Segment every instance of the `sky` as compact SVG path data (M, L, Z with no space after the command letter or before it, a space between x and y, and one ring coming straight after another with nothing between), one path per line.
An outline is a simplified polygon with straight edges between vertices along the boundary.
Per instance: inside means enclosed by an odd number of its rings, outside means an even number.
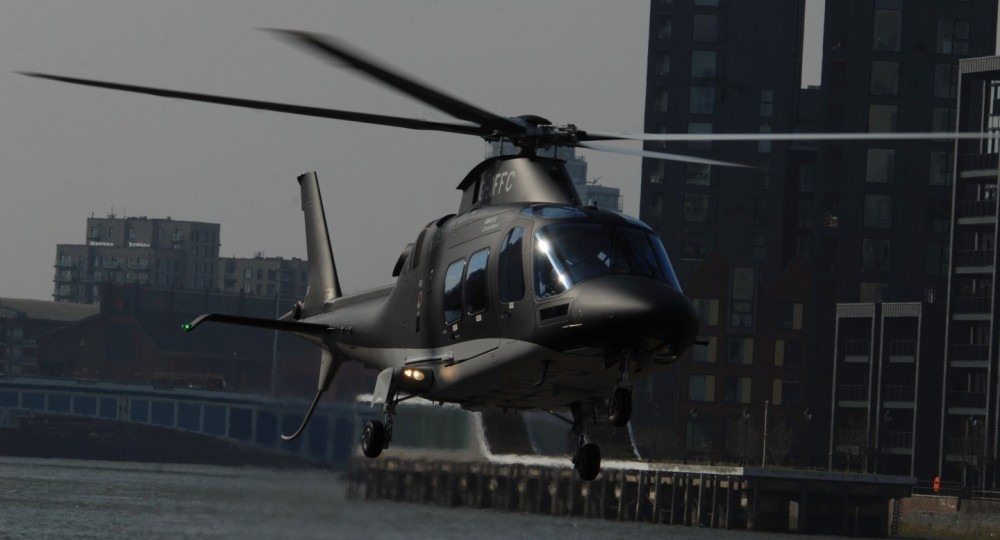
M111 214L221 223L221 256L305 257L305 244L296 175L314 170L318 173L340 277L346 293L387 282L398 255L426 223L458 209L460 180L484 157L484 142L471 136L413 131L165 99L27 78L14 71L34 71L254 99L446 121L453 118L295 48L259 28L299 29L336 36L430 85L502 116L537 114L558 124L573 123L585 130L642 131L649 0L505 0L497 3L460 0L284 0L155 1L151 0L3 0L0 9L0 297L51 299L56 244L84 244L86 217ZM590 177L623 190L625 213L638 214L641 158L585 151ZM816 23L823 1L809 0L813 51L819 50ZM818 84L818 52L807 51L806 83Z

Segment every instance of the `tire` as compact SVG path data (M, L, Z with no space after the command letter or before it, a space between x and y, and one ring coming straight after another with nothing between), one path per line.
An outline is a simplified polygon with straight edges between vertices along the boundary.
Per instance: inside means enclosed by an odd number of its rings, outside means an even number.
M385 444L385 428L382 422L375 420L370 420L365 425L362 436L361 443L362 451L364 455L370 458L375 458L379 456L384 448Z
M627 425L630 418L632 407L632 392L627 388L620 387L615 389L608 401L608 412L609 418L613 425L617 427L621 427Z
M601 455L599 447L595 444L591 443L587 443L580 449L576 468L581 479L585 481L592 481L597 477L600 471Z

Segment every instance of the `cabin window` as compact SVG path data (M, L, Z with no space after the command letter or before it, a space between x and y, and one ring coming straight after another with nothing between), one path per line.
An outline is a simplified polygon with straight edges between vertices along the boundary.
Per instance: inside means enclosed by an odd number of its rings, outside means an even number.
M524 228L518 227L511 230L507 235L500 249L498 267L498 279L499 301L503 303L518 301L523 297L524 292L523 255L522 249Z
M461 259L452 263L448 268L445 275L444 288L443 310L446 323L451 324L461 319L462 313L462 291L461 287L465 264L465 260Z
M630 274L658 279L680 289L666 253L659 239L649 231L630 227L610 227L596 224L565 223L545 226L535 233L534 271L536 296L544 298L562 293L577 284L592 278L612 274Z
M486 311L488 302L487 291L487 284L486 271L489 253L489 249L484 249L475 253L470 257L466 276L465 287L465 308L467 313L472 314L480 313Z

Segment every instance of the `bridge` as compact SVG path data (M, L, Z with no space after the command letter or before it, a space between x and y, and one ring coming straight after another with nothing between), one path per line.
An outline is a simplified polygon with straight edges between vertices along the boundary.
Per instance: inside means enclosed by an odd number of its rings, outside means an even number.
M18 427L22 420L36 416L55 416L93 421L126 423L139 428L156 428L226 440L281 455L337 466L345 465L358 440L357 427L376 412L367 405L331 401L321 403L303 435L293 442L280 440L281 433L292 433L298 428L309 403L300 399L161 385L141 385L85 380L0 376L0 429Z

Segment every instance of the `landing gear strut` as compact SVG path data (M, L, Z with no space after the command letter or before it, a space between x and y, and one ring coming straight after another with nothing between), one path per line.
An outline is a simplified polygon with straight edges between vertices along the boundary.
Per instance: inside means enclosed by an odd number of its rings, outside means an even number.
M622 427L628 424L632 409L632 388L628 381L629 375L629 359L627 355L620 360L621 366L619 381L618 385L614 388L608 402L608 413L609 419L614 426L618 427Z
M598 445L586 442L584 424L585 416L580 403L575 403L571 406L571 410L573 417L573 433L577 436L576 450L572 459L574 466L582 480L589 481L594 480L600 472L601 454Z

